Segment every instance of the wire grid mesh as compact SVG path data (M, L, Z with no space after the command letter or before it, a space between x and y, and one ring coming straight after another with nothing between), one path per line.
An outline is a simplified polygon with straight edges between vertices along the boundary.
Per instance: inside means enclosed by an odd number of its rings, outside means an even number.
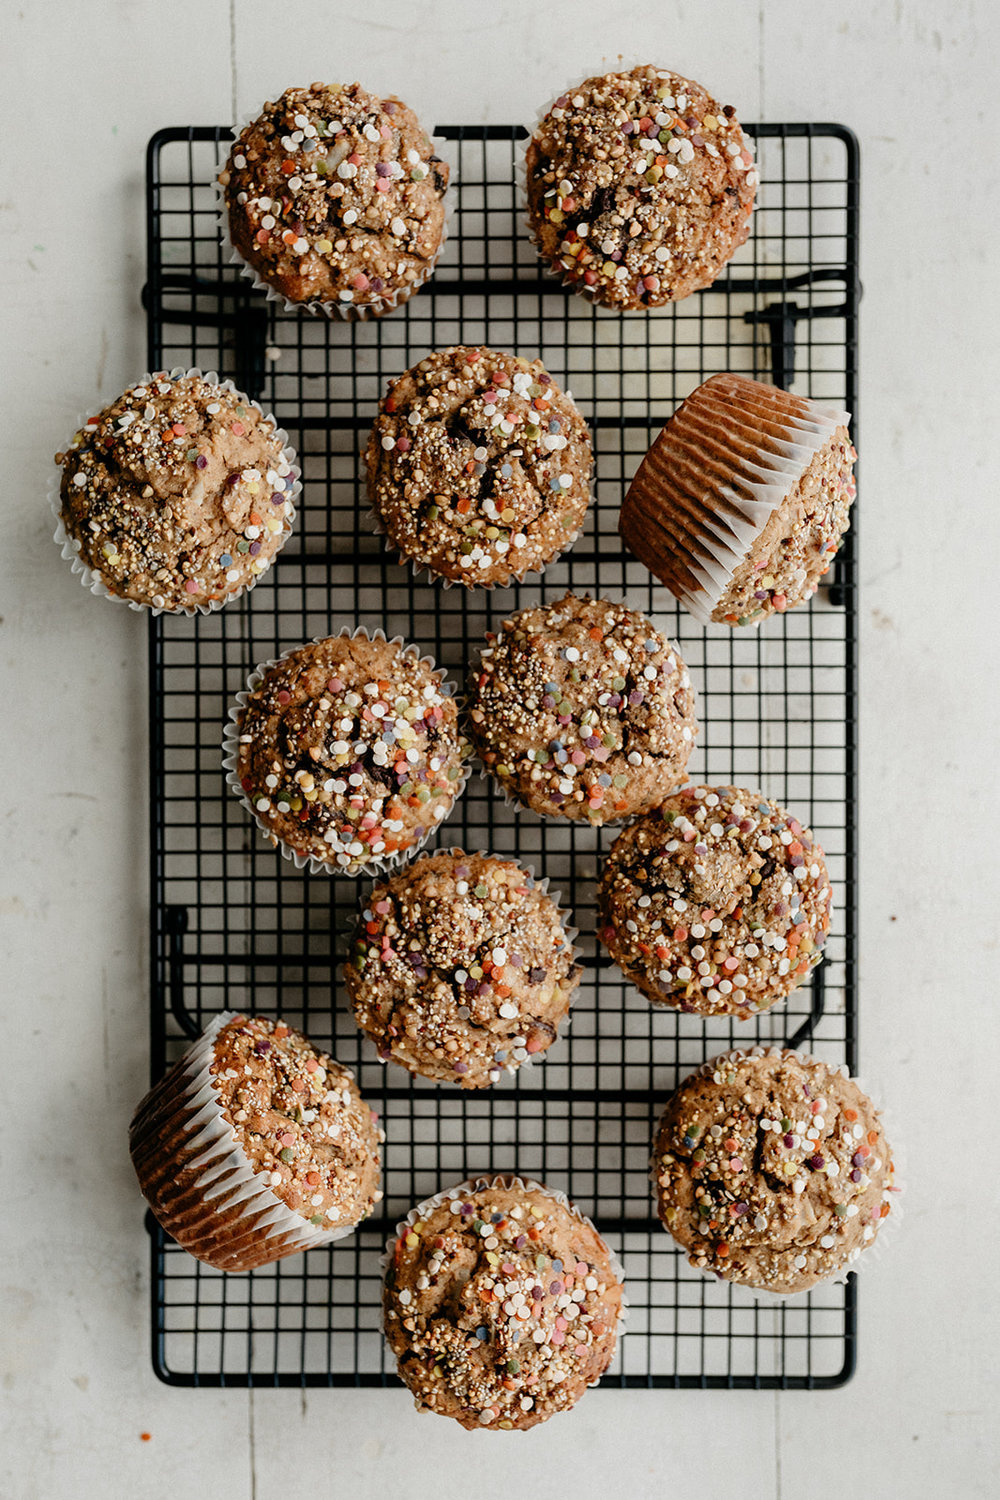
M515 126L442 130L458 193L451 237L434 280L399 312L376 323L344 323L287 311L248 288L221 247L211 185L225 129L163 130L149 143L149 279L146 291L151 369L193 365L222 372L274 410L300 454L305 487L295 534L268 578L240 602L199 621L166 617L150 622L153 1079L213 1014L226 1007L282 1015L349 1066L386 1126L384 1215L348 1240L240 1277L217 1274L180 1251L151 1220L153 1360L160 1377L178 1384L330 1385L391 1383L380 1332L379 1258L386 1234L414 1202L473 1173L516 1169L565 1190L621 1250L629 1279L630 1326L605 1385L819 1387L842 1383L854 1368L855 1279L779 1308L695 1273L653 1217L647 1172L650 1137L665 1097L682 1075L722 1048L789 1040L855 1067L855 526L828 591L757 631L701 630L623 549L615 531L622 490L665 418L697 383L719 370L741 370L856 411L857 153L852 135L838 126L755 126L762 176L752 236L715 287L664 310L627 317L597 309L541 274L522 220L513 166L523 132ZM368 623L418 643L459 681L487 631L524 603L558 598L566 588L626 599L678 639L696 685L701 728L690 776L759 787L810 822L826 850L839 908L825 962L788 1003L747 1024L649 1007L601 952L594 936L597 863L615 833L514 812L477 776L435 842L516 854L549 877L580 928L585 968L569 1031L541 1064L479 1097L382 1067L343 1003L338 968L364 882L299 873L265 843L225 785L219 744L228 707L256 663L346 624ZM431 350L456 343L483 343L540 358L580 404L596 439L597 497L577 545L539 580L493 592L440 588L395 562L370 530L359 457L384 384Z

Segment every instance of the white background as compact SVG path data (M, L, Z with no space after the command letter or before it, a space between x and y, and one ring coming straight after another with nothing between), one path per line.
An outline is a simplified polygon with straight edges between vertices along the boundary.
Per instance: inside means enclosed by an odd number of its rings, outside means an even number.
M169 1497L173 1500L435 1494L752 1497L987 1495L997 1483L997 998L998 703L994 608L1000 502L996 453L1000 137L995 122L1000 9L988 0L911 3L703 0L644 3L382 0L369 20L322 0L77 0L4 0L2 89L4 408L0 628L4 806L0 987L3 991L3 1383L0 1494L6 1497ZM890 1105L909 1157L906 1220L892 1252L863 1279L860 1373L838 1393L595 1392L573 1412L525 1435L472 1434L415 1412L403 1392L168 1391L148 1368L146 1236L126 1150L126 1122L147 1081L145 620L87 595L53 548L45 492L51 460L84 406L111 399L143 369L143 148L156 127L229 121L294 82L360 79L374 91L399 91L427 121L526 121L568 79L612 65L619 54L686 72L752 120L839 120L860 133L863 154L862 991L862 1075Z

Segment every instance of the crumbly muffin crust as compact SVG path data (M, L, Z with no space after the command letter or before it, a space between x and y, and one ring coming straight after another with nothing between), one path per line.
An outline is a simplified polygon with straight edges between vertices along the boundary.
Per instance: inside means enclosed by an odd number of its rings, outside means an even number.
M464 1428L527 1429L572 1406L605 1371L613 1358L623 1294L608 1248L592 1226L538 1185L497 1177L492 1183L464 1184L419 1210L421 1217L405 1225L391 1247L384 1288L385 1331L401 1377L413 1393L417 1407L455 1418Z
M357 924L344 978L359 1027L373 1040L383 1061L393 1060L414 1073L471 1088L485 1088L552 1045L581 975L555 903L529 873L512 859L448 850L426 856L373 888Z
M661 1220L696 1266L731 1281L778 1293L800 1292L843 1271L872 1243L889 1212L895 1187L892 1154L874 1105L850 1078L820 1060L785 1051L757 1049L716 1059L680 1086L665 1108L655 1142L652 1167Z
M850 524L850 511L857 492L852 469L857 456L847 429L841 425L827 444L816 454L786 499L777 508L753 543L712 613L713 621L739 626L756 623L772 613L783 613L811 599L828 570Z
M148 606L174 612L231 598L262 575L288 536L293 516L294 472L272 424L246 396L196 375L174 376L161 372L134 386L85 424L55 461L62 466L60 513L67 533L79 546L80 558L114 595Z
M490 635L480 663L469 675L467 720L470 737L485 766L511 796L540 814L587 820L596 825L656 807L682 780L697 732L690 678L678 649L641 614L621 604L568 593L555 604L526 608L504 622L498 635Z
M463 783L468 745L457 729L457 709L441 675L424 662L413 648L355 633L306 644L266 670L237 715L236 775L258 818L273 841L349 875L417 845L447 816Z
M820 961L830 923L832 895L823 853L808 829L781 807L755 792L728 786L693 786L671 795L662 806L629 825L614 842L604 865L598 891L599 935L616 963L650 1001L705 1015L730 1015L746 1020L788 995Z
M216 1040L212 1075L220 1106L254 1172L266 1175L271 1190L290 1208L316 1226L354 1225L366 1218L379 1198L380 1131L373 1113L363 1101L350 1071L315 1048L303 1034L278 1021L238 1016L221 1029Z
M449 173L411 109L394 97L379 99L356 83L345 86L315 83L308 88L290 88L245 127L231 149L219 181L223 185L233 246L262 279L294 303L319 302L378 314L413 293L432 269L444 236L444 199Z
M369 499L378 523L400 556L433 574L469 586L503 584L544 567L573 541L583 525L589 501L593 464L590 435L569 393L561 391L540 363L482 347L459 346L435 352L391 384L379 410L366 450Z
M606 305L623 310L656 307L709 285L746 238L758 179L750 145L731 106L719 106L699 84L668 71L644 66L591 78L558 98L535 130L527 149L526 170L529 216L541 255L568 284Z

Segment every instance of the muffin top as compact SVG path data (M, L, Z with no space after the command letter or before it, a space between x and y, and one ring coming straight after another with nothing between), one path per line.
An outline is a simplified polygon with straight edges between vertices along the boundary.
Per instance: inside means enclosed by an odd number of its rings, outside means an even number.
M670 1234L688 1251L691 1263L726 1279L779 1293L802 1291L846 1268L873 1240L889 1211L894 1182L892 1155L877 1110L852 1079L822 1061L792 1052L757 1049L716 1058L679 1087L666 1106L655 1142L652 1167L661 1217Z
M857 492L852 469L857 456L846 427L841 424L808 464L783 501L777 506L746 552L712 612L713 621L739 626L758 623L771 613L783 613L811 599L829 568L850 523L850 511Z
M607 1247L592 1225L541 1186L508 1177L459 1186L413 1212L390 1248L384 1295L386 1336L398 1360L398 1373L412 1391L418 1408L453 1417L467 1428L527 1429L570 1407L605 1372L613 1357L624 1292Z
M568 593L555 604L526 608L504 622L498 636L490 635L479 666L469 674L469 733L484 765L516 800L540 813L601 824L655 807L682 780L697 730L691 681L678 649L641 614L621 604Z
M543 567L571 543L582 526L589 501L593 463L590 435L569 393L561 391L540 363L486 348L460 346L433 353L391 384L381 404L367 447L368 493L376 518L401 557L434 574L469 586L503 584Z
M614 842L603 868L598 892L599 936L624 972L650 1000L703 1015L731 1015L743 1020L768 1008L795 988L820 960L830 922L832 895L823 854L810 830L775 803L754 792L729 786L687 786L625 829Z
M511 859L448 850L426 856L375 887L361 913L344 976L358 1024L375 1043L383 1060L391 1059L414 1073L472 1088L484 1088L552 1045L581 975L556 905L530 873Z
M314 85L289 89L240 132L221 174L234 246L262 278L292 302L319 302L380 311L396 292L417 286L430 271L442 241L445 214L443 201L449 173L411 109L394 97L379 99L358 85Z
M343 635L304 645L253 677L245 705L237 713L236 775L260 823L276 843L328 865L338 873L355 874L419 844L449 812L463 783L467 744L458 731L456 706L443 678L412 648L378 637Z
M160 373L131 388L80 428L66 452L55 455L63 470L60 486L62 521L82 560L113 594L158 609L180 612L235 596L264 573L289 533L294 513L292 501L296 472L269 419L246 396L199 376Z
M757 182L751 147L730 106L720 107L700 85L669 71L644 66L591 78L558 98L535 130L527 149L526 170L529 211L540 252L563 279L599 302L625 310L662 305L709 285L747 236Z
M220 1028L213 1044L212 1080L221 1108L253 1170L264 1177L277 1198L316 1227L353 1226L367 1216L382 1195L378 1188L380 1163L379 1142L384 1139L375 1115L362 1100L351 1072L314 1047L305 1036L281 1022L239 1015Z

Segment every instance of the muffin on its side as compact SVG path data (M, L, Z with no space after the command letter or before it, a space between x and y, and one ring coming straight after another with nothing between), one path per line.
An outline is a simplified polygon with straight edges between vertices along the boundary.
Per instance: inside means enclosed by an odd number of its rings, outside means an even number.
M820 961L830 923L832 895L823 853L809 829L775 803L752 791L726 786L694 786L675 793L658 808L629 825L614 842L602 870L598 893L599 935L615 962L650 1001L703 1015L729 1015L746 1020L787 996Z
M192 1255L221 1271L246 1271L308 1248L326 1244L351 1232L379 1200L379 1142L383 1137L372 1111L363 1103L351 1073L281 1021L223 1013L139 1104L130 1127L130 1152L143 1194L162 1227Z
M293 451L284 447L273 418L264 416L259 406L230 385L202 375L159 372L143 379L85 424L55 461L62 466L60 518L67 539L93 586L95 580L111 594L140 606L182 614L219 605L238 596L262 576L291 532L298 475Z
M756 1049L716 1057L681 1084L666 1106L654 1145L652 1169L661 1220L697 1267L718 1277L782 1295L803 1291L846 1270L874 1240L891 1207L895 1186L892 1155L876 1107L845 1072L814 1058L789 1051Z
M232 714L227 746L231 759L230 783L273 844L334 873L351 875L380 867L423 842L450 811L465 782L468 745L458 730L456 705L446 681L415 649L360 630L307 644L255 672Z
M852 468L857 455L847 431L851 415L736 374L719 374L699 386L675 412L640 465L623 503L618 530L629 548L681 600L698 621L754 626L773 612L782 613L810 599L831 564L849 524L855 489Z
M527 147L526 176L529 216L539 253L566 284L605 305L623 311L661 306L709 285L747 237L758 177L749 143L731 106L719 106L700 85L667 70L644 66L590 78L558 98L538 125Z
M467 1089L489 1087L504 1070L512 1073L553 1044L581 974L555 901L514 859L448 850L423 857L373 889L360 914L344 978L359 1027L375 1042L380 1056L425 1077L454 1082Z
M568 593L555 604L526 608L502 623L498 636L490 635L479 666L469 671L467 730L487 770L515 800L543 815L587 820L596 825L641 813L657 805L682 782L697 730L691 681L678 649L641 614L621 604Z
M315 83L307 88L290 88L241 131L220 174L233 247L253 272L289 302L316 305L354 316L380 315L406 300L431 274L445 235L444 197L450 173L411 109L393 96L380 100L356 83L345 86Z
M595 1229L566 1199L534 1181L498 1177L462 1184L414 1208L389 1242L383 1301L387 1341L397 1358L399 1375L413 1393L417 1408L452 1417L466 1428L527 1429L574 1405L611 1363L624 1304L620 1267Z
M390 385L369 438L366 454L369 498L377 523L401 558L437 576L469 587L502 585L542 569L574 540L583 524L589 502L593 463L590 435L569 393L561 391L540 363L482 347L460 346L433 353Z

